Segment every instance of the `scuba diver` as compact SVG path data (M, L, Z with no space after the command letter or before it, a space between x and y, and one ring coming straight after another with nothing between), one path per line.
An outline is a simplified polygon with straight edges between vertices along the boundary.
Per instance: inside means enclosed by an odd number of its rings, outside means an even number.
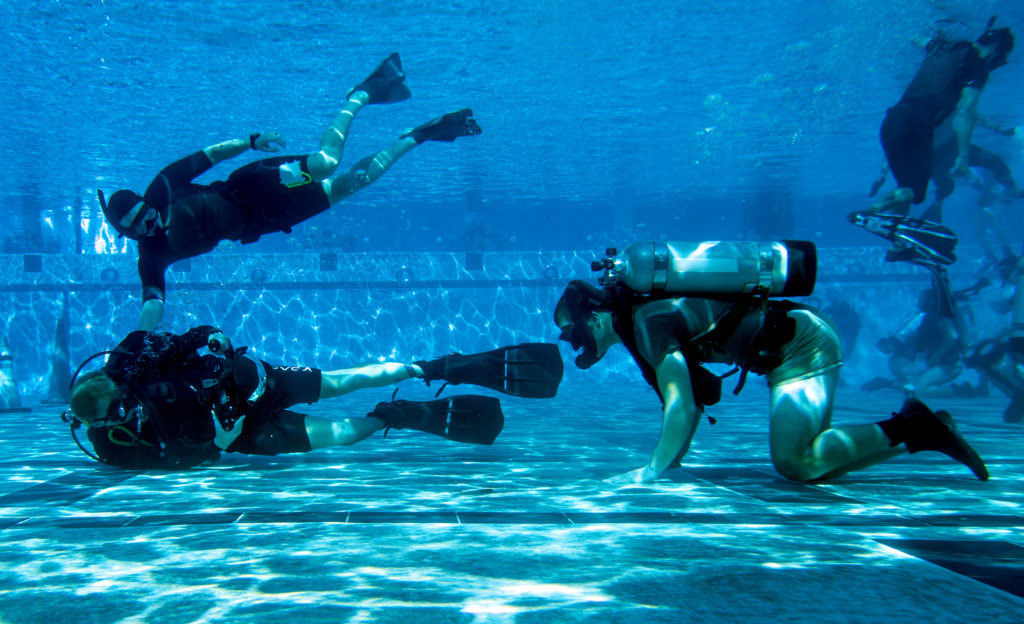
M69 409L63 416L81 450L103 463L130 469L183 469L217 460L221 452L266 455L308 452L315 449L357 443L380 429L414 429L464 443L493 444L505 421L497 398L465 394L424 402L398 400L379 403L365 418L327 419L289 411L290 407L415 378L454 384L469 383L519 397L546 398L555 396L564 368L556 344L528 343L470 355L452 354L432 360L410 363L384 362L331 371L302 366L279 366L251 358L244 347L236 349L221 331L211 326L199 326L179 335L162 332L132 331L114 350L93 355L79 369L95 357L110 355L103 367L72 380ZM88 452L74 433L84 423L95 454Z
M971 179L972 185L983 194L979 202L983 211L992 212L988 207L997 200L1007 204L1024 196L1024 192L1018 187L1011 170L1005 159L997 153L972 143L968 150L968 167L972 170L983 170L974 175L970 170L967 174ZM951 172L956 162L958 150L956 137L950 132L945 140L935 146L931 180L935 187L935 198L921 218L938 223L942 222L944 201L955 191L956 181ZM1017 129L993 124L978 114L977 124L1004 136L1015 136ZM873 197L885 182L889 173L889 166L884 164L868 195Z
M841 357L838 333L832 323L812 308L770 296L806 296L812 292L817 269L814 244L797 240L783 243L661 243L652 241L633 245L620 255L609 249L609 257L592 267L604 271L600 288L581 280L571 281L555 307L554 321L578 355L576 365L583 370L592 367L615 343L624 345L662 401L663 417L660 436L647 465L611 480L617 483L645 483L655 481L667 468L676 467L689 448L704 407L719 401L721 379L700 365L704 363L734 363L741 371L738 392L748 371L766 376L770 387L770 450L774 468L785 478L803 482L834 478L908 452L939 451L966 465L982 481L989 477L983 461L962 437L948 411L933 412L923 402L911 396L891 418L870 424L832 426L831 419Z
M964 372L963 355L968 346L960 301L965 297L960 293L952 293L945 267L932 267L932 286L921 292L918 298L918 312L902 323L896 330L880 339L877 344L878 349L889 356L889 367L896 379L877 377L862 385L861 389L869 392L885 389L910 389L917 395L934 397L975 396L979 390L965 384L952 383Z
M991 71L1005 65L1014 45L1014 37L1009 28L994 28L995 17L989 20L984 33L973 43L966 40L951 40L941 35L931 39L926 46L927 57L897 104L888 110L880 130L880 138L885 155L898 187L872 206L872 211L907 216L912 202L916 205L924 202L934 165L934 142L936 130L951 116L957 151L950 173L955 176L965 175L969 166L969 148L977 116L978 99ZM926 220L936 221L931 214Z
M273 157L252 162L232 172L226 180L202 186L191 181L215 165L249 149L276 153L286 142L277 132L260 133L210 146L165 167L141 196L128 189L117 190L107 201L100 190L98 196L106 218L120 234L138 241L143 305L138 328L145 331L156 329L163 317L166 268L175 262L211 251L222 239L250 243L271 232L291 233L291 227L314 216L376 181L402 156L425 141L453 142L456 138L482 133L469 108L445 114L400 135L399 140L388 148L357 161L347 172L332 178L339 164L353 118L366 105L400 102L410 97L398 53L393 54L348 93L343 108L321 137L318 153Z
M998 267L1004 285L1012 285L1012 293L1009 303L1011 318L1010 327L998 335L981 341L970 348L964 356L965 364L979 373L985 379L1011 399L1003 414L1003 421L1007 423L1019 423L1024 421L1024 255L1019 256L1007 250L1007 254Z

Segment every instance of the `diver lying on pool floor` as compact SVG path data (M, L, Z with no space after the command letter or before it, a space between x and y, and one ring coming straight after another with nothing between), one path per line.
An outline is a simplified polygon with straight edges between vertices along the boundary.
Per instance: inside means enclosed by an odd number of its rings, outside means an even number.
M451 354L437 359L409 364L386 362L330 371L303 366L278 366L250 358L245 348L233 349L229 339L215 327L201 326L182 334L133 331L111 352L104 367L72 380L70 409L64 416L74 430L84 423L96 455L81 447L98 461L126 468L182 469L218 459L221 451L263 455L309 452L314 449L355 443L382 429L417 429L459 442L492 444L504 425L499 401L491 396L459 395L427 402L402 401L382 402L364 418L327 419L288 411L289 407L414 378L455 384L470 383L520 397L553 398L562 377L562 362L556 344L527 343L472 355ZM200 356L203 347L211 352Z
M612 480L624 483L654 482L666 469L677 466L689 447L705 405L717 403L722 379L700 366L705 362L732 363L742 369L740 385L747 371L765 375L770 386L770 448L773 465L782 476L797 481L828 479L908 452L939 451L968 466L980 480L989 478L983 461L961 436L948 412L934 412L912 397L891 418L875 423L833 426L831 420L841 358L838 334L833 325L816 310L793 302L769 300L769 296L806 296L812 291L817 269L813 244L795 240L784 243L722 242L691 243L651 241L638 244L593 265L604 272L601 289L579 279L569 283L555 309L554 320L574 350L583 349L575 364L584 370L599 361L613 344L624 344L664 404L661 434L647 465Z

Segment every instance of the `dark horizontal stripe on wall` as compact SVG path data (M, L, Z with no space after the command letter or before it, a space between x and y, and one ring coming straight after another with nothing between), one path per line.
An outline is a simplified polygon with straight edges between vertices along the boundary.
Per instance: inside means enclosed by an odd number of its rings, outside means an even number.
M311 281L265 282L257 285L251 282L175 282L169 285L171 290L218 291L222 290L235 291L372 290L401 291L428 289L529 288L563 288L571 279L587 279L592 276L568 276L557 279L484 279L397 281ZM141 285L134 283L81 283L77 284L0 284L0 292L133 292L141 290ZM927 281L931 278L923 272L903 275L822 275L817 280L818 285L833 284L862 284L921 282Z

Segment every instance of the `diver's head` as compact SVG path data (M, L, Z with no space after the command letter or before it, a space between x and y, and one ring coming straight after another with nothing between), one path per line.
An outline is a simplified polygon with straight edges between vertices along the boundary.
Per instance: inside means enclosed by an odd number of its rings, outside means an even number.
M976 41L977 45L982 48L982 57L991 71L1008 63L1008 57L1014 46L1014 37L1010 29L1006 27L994 28L990 26Z
M573 280L566 288L556 306L554 314L554 321L561 331L559 339L569 342L574 351L582 349L581 353L575 359L576 366L581 369L589 368L602 358L607 349L614 341L606 334L614 332L611 328L608 292L581 280Z
M119 424L127 420L120 414L123 410L122 399L122 391L106 372L102 369L84 374L75 381L70 393L70 409L74 416L88 427L98 424Z
M154 235L161 226L161 219L159 211L155 208L145 203L143 197L128 189L117 190L106 202L102 191L98 191L98 196L105 216L112 226L122 235L137 240L141 238Z

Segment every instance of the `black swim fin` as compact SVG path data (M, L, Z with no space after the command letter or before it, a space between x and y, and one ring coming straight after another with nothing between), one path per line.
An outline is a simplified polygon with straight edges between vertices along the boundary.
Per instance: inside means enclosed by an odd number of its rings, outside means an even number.
M458 137L482 134L482 129L473 117L473 113L471 109L466 108L440 116L403 134L398 138L412 137L418 145L426 141L453 142Z
M555 396L563 374L564 364L557 345L549 343L525 343L476 354L464 355L456 353L429 361L419 361L415 363L424 371L424 381L444 380L447 384L460 384L467 383L492 389L514 396L530 398L550 398Z
M958 241L956 234L949 228L937 223L920 219L896 215L878 214L868 211L861 211L848 214L848 221L893 243L894 247L886 256L886 261L903 261L925 265L950 265L956 262L957 258L954 251Z
M406 100L411 97L411 92L404 83L405 74L402 68L401 60L397 52L387 57L366 79L349 91L348 96L357 91L366 92L369 96L368 104L379 104L394 103Z
M903 442L910 453L925 451L938 451L967 466L978 479L984 481L989 479L988 470L983 460L961 435L951 415L946 411L932 412L920 399L908 398L899 412L894 414L889 420L878 423L890 441L891 447Z
M477 395L459 395L443 399L422 402L401 400L380 403L366 416L379 418L385 422L387 429L400 429L409 428L433 434L453 441L477 444L492 445L503 428L504 420L499 399Z

